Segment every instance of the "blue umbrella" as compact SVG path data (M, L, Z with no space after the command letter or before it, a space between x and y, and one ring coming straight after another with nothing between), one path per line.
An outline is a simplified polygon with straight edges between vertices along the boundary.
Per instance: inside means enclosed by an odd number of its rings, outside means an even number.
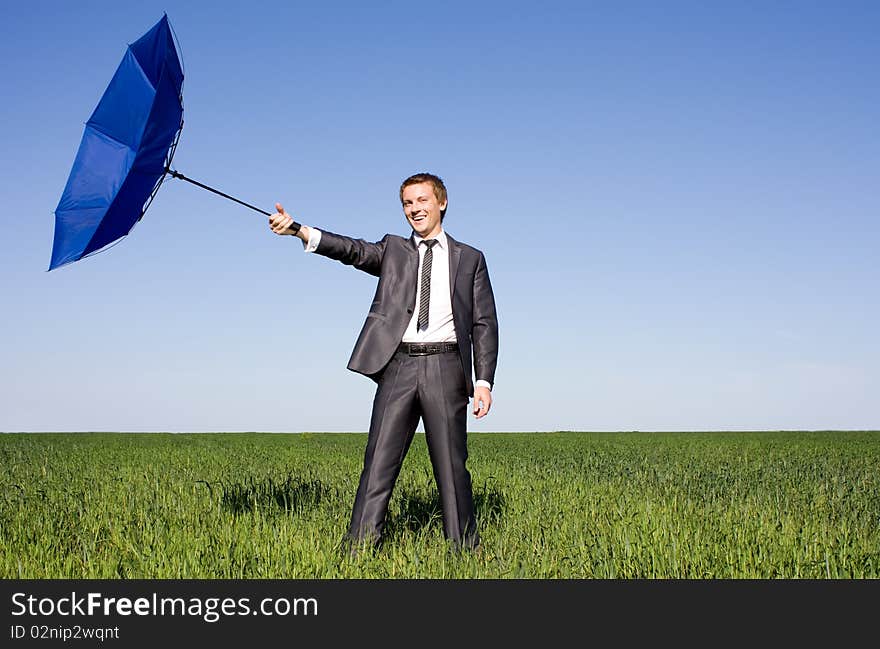
M145 213L167 174L194 184L266 215L270 213L189 178L169 167L183 127L182 87L184 76L167 15L163 16L149 31L129 46L114 76L85 127L83 137L65 188L55 213L55 230L50 270L100 251L127 235Z

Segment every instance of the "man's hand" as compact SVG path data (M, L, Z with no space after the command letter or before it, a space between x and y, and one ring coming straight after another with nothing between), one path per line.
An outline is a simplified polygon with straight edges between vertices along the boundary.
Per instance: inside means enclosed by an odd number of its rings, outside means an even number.
M485 416L490 411L492 400L490 389L480 386L474 388L473 403L473 412L476 418L479 419Z
M272 231L279 235L298 235L300 232L294 232L289 226L295 221L291 216L287 214L280 202L275 204L277 212L269 217L269 225ZM300 231L306 230L305 234L307 235L307 228L301 226Z

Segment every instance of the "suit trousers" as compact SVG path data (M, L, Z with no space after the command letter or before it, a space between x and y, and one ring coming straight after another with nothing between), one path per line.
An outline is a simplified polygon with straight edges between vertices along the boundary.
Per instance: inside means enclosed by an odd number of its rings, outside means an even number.
M434 476L442 503L444 534L457 547L475 548L479 543L473 500L471 477L465 465L468 456L466 438L468 395L459 354L455 352L412 356L398 350L382 372L374 399L370 427L363 468L353 508L348 538L356 542L378 542L381 538L391 494L420 418L423 422Z

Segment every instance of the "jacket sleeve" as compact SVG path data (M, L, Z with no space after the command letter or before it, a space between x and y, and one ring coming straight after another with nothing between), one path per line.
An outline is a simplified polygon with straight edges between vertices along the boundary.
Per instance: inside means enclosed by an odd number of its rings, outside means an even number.
M476 379L488 380L494 388L498 351L498 326L495 302L484 255L480 253L474 280L473 303L473 319L472 340L474 355L473 361Z
M373 243L360 239L355 239L322 230L320 242L315 252L316 253L354 267L369 274L376 276L380 275L381 265L388 237L387 235L381 241Z

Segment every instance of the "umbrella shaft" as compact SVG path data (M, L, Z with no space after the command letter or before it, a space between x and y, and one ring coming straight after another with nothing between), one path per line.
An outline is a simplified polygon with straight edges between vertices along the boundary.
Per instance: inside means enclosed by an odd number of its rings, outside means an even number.
M271 216L271 213L236 198L209 186L189 178L169 167L165 170L175 178L183 180L219 195L267 216Z

